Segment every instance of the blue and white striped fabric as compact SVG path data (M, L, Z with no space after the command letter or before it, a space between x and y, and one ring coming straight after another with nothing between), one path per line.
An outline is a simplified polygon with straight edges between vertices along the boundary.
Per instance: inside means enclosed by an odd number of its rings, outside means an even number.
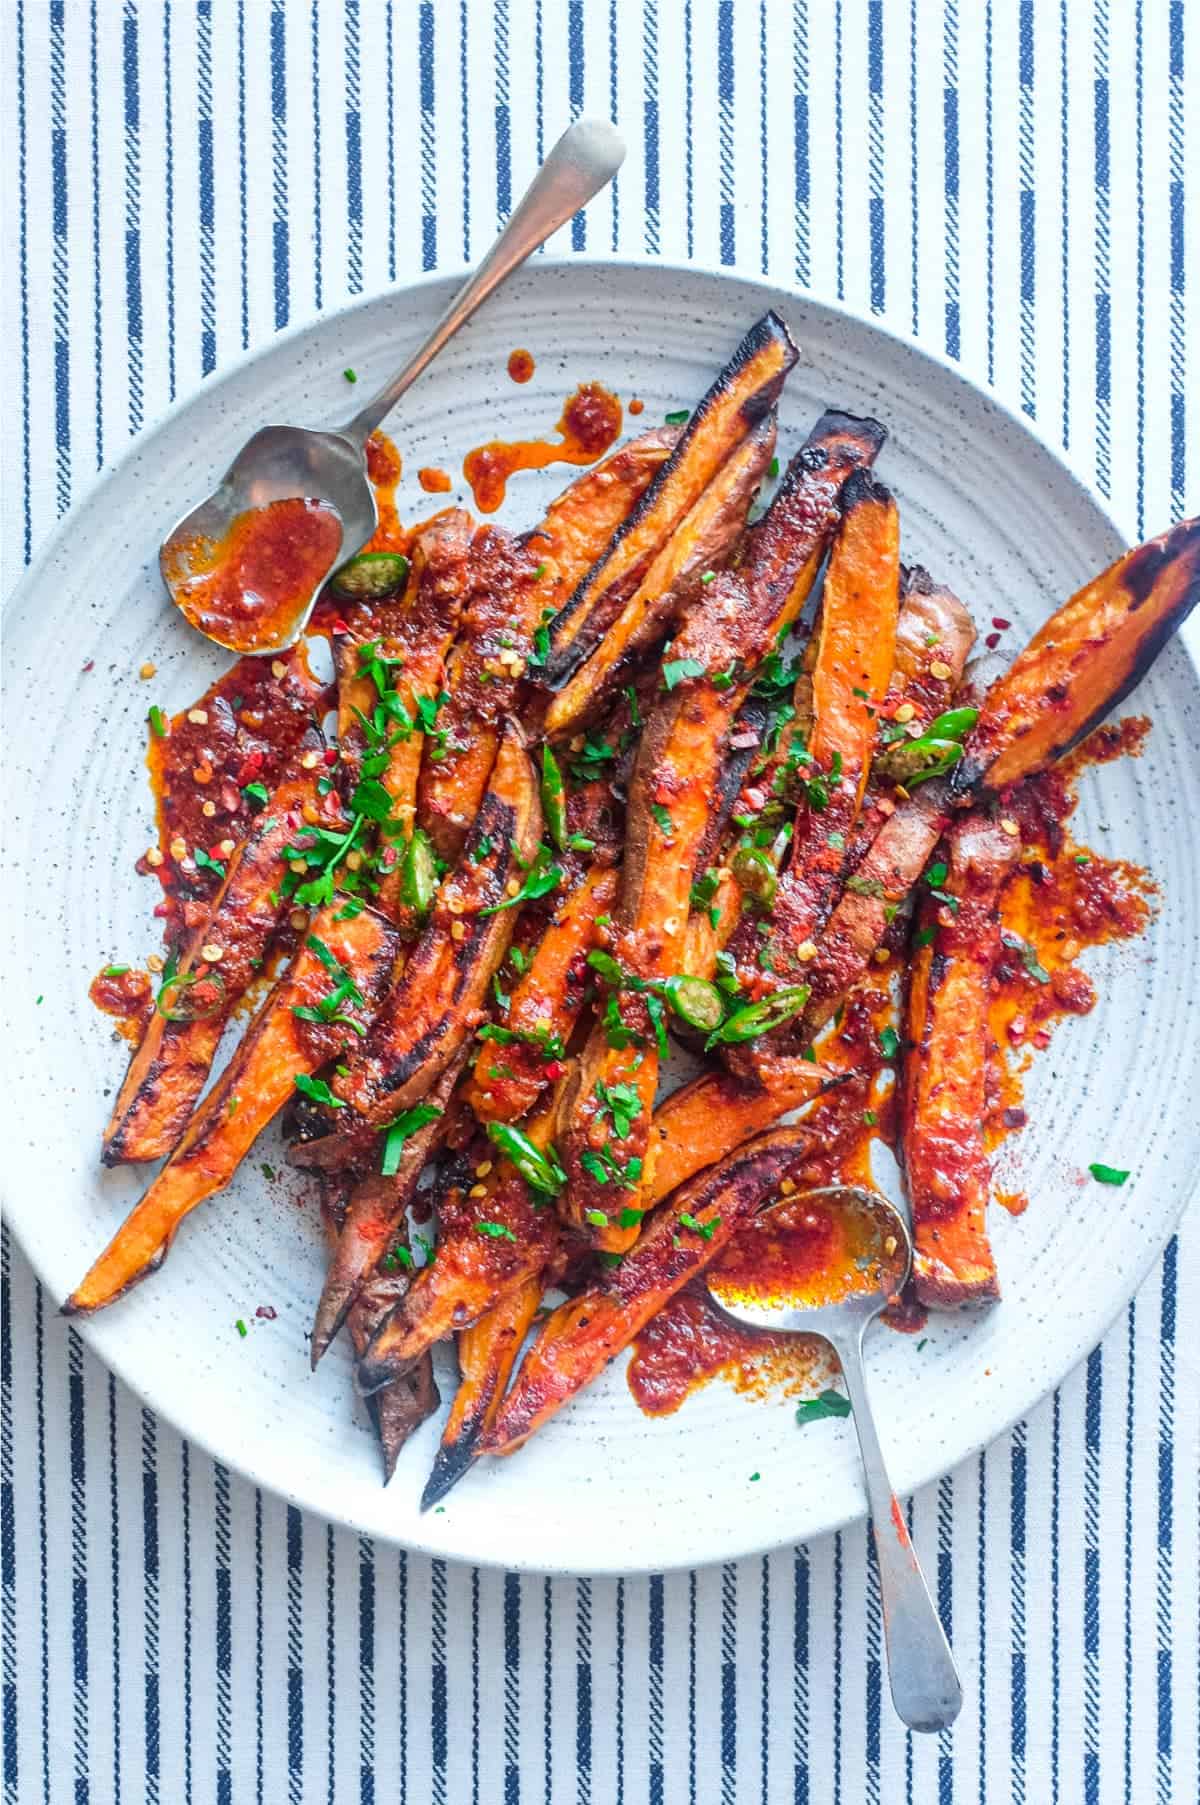
M1200 108L1200 19L1172 0L554 0L32 0L4 0L5 546L12 578L97 469L174 399L284 325L426 270L478 257L548 143L581 110L619 118L632 150L613 193L561 234L563 247L727 264L852 302L943 351L1039 422L1108 498L1131 539L1200 506ZM16 1247L5 1247L2 1595L4 1804L351 1801L800 1801L1189 1802L1197 1799L1198 1361L1187 1325L1200 1319L1200 1215L1194 1207L1152 1277L1084 1367L1005 1439L913 1501L912 1523L967 1679L967 1704L952 1735L906 1739L887 1704L876 1576L865 1530L716 1570L620 1582L544 1581L410 1557L301 1516L191 1449L105 1374L41 1293Z

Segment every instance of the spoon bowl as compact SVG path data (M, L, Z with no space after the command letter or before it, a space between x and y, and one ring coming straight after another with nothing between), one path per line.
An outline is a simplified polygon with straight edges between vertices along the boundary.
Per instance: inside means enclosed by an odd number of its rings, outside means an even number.
M776 1274L706 1272L709 1294L716 1306L740 1324L774 1332L822 1336L837 1354L851 1403L861 1451L876 1550L892 1699L900 1719L913 1731L935 1732L949 1727L961 1710L962 1688L949 1647L908 1533L904 1514L889 1481L867 1390L862 1352L863 1333L903 1288L911 1268L912 1241L903 1215L881 1194L859 1186L833 1186L791 1195L774 1204L757 1219L760 1223L776 1214L790 1217L809 1204L840 1215L844 1256L838 1268L788 1283L786 1265Z
M160 568L169 596L196 628L229 650L267 655L283 650L304 631L329 572L362 550L377 525L375 497L366 472L365 442L415 380L486 299L541 244L612 180L626 153L622 138L608 121L579 119L570 126L552 149L483 262L457 294L405 368L369 399L350 422L335 430L312 430L290 425L263 427L246 442L211 494L176 523L160 547ZM333 510L341 526L340 546L313 578L286 593L280 606L270 609L271 633L264 632L249 604L224 626L197 619L188 588L199 574L209 575L232 541L236 525L275 503L299 500Z

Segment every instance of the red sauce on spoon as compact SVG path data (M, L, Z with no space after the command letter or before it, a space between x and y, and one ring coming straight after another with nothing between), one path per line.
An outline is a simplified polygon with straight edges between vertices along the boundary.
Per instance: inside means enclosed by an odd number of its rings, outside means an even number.
M290 497L238 514L224 537L217 541L201 538L172 547L173 563L165 572L179 607L191 624L231 649L246 653L275 647L288 638L300 612L338 558L342 533L340 517L325 501Z

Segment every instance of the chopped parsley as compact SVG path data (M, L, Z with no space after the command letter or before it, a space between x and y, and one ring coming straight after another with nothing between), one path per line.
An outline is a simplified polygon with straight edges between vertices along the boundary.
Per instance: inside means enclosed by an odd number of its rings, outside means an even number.
M890 1025L881 1030L879 1037L879 1043L881 1051L885 1059L893 1059L898 1055L900 1048L899 1036L895 1028Z
M248 1329L244 1320L239 1318L235 1322L235 1328L240 1338L245 1339L248 1334Z
M405 1142L426 1125L440 1117L442 1113L441 1109L430 1104L423 1103L403 1112L382 1130L385 1136L381 1165L381 1175L389 1177L395 1175L399 1168L402 1150Z
M256 802L261 806L265 806L269 799L269 793L265 785L260 782L256 781L247 784L242 787L242 796L248 800Z
M1087 1169L1096 1181L1107 1185L1118 1186L1124 1185L1130 1176L1130 1170L1116 1168L1100 1162L1092 1162Z
M218 879L223 881L226 874L225 865L219 861L214 859L199 846L194 846L193 851L193 858L198 868L211 870Z
M678 1221L680 1226L693 1232L706 1241L711 1241L722 1219L719 1215L706 1222L702 1222L691 1213L686 1211L679 1214Z
M334 1095L325 1081L313 1078L304 1072L294 1074L293 1081L296 1089L311 1101L324 1106L337 1109L346 1107L345 1103Z
M600 1079L595 1085L594 1093L601 1106L601 1111L609 1114L612 1120L614 1136L617 1140L624 1140L629 1136L633 1122L641 1115L641 1099L635 1087L626 1083L618 1083L610 1086Z
M1041 965L1034 946L1008 930L1002 930L1000 937L1002 944L1010 950L1017 952L1028 975L1036 982L1043 985L1051 983L1050 973Z
M158 705L151 705L148 712L148 719L153 734L160 738L165 737L167 732L167 724L162 711Z
M690 409L683 409L669 412L664 415L664 423L675 425L685 423L690 417Z
M597 1151L588 1148L580 1155L580 1165L599 1185L606 1185L611 1182L621 1189L632 1189L641 1180L643 1163L640 1157L634 1155L623 1165L605 1150Z
M674 830L672 818L665 806L657 802L652 802L650 806L652 816L663 835L672 835Z
M475 1231L484 1237L496 1240L504 1239L515 1244L518 1238L511 1228L501 1223L488 1220L479 1220L474 1225Z
M828 1418L842 1418L851 1414L852 1407L848 1399L840 1393L832 1389L825 1389L815 1398L802 1401L797 1408L796 1415L797 1422L802 1425Z
M665 661L662 666L662 675L666 691L671 691L683 680L704 675L704 665L698 660L691 657L682 659Z
M555 862L550 848L541 843L523 884L515 895L479 911L481 916L488 916L544 896L557 887L563 878L563 868Z

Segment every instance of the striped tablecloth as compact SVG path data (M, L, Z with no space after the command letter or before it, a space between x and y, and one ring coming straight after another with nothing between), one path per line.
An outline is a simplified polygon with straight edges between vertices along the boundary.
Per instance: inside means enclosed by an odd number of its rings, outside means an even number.
M579 110L618 117L632 146L614 193L562 234L563 246L733 265L855 304L944 351L1039 422L1108 498L1131 539L1199 506L1200 18L1168 0L436 0L4 0L5 548L12 578L98 468L173 400L284 325L425 270L478 257L544 148ZM865 1529L718 1569L617 1582L545 1581L410 1557L296 1513L191 1449L92 1360L6 1244L2 1544L4 1801L19 1801L555 1801L1173 1801L1197 1798L1197 1438L1200 1211L1194 1208L1142 1290L1088 1362L1008 1436L914 1500L913 1525L967 1680L967 1704L954 1732L930 1741L901 1734L886 1702L878 1596Z

